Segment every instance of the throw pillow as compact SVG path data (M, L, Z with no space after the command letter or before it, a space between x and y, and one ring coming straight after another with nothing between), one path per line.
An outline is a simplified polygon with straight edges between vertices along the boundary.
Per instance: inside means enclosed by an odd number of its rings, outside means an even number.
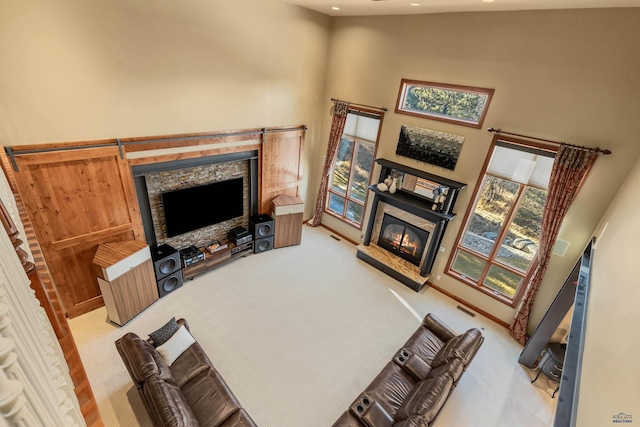
M180 326L177 332L167 341L156 349L166 361L169 366L196 341L195 340L192 335L188 332L184 326Z
M153 341L154 348L162 345L174 335L179 328L179 327L174 316L170 321L157 330L149 334L149 336Z

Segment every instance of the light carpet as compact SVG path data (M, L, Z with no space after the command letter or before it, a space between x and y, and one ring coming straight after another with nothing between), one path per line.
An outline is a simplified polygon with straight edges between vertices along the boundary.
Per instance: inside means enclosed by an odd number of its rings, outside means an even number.
M480 315L472 317L457 309L455 301L430 288L417 293L356 258L356 248L351 243L334 239L326 229L304 227L302 244L240 258L201 275L155 303L122 328L106 322L106 310L102 308L70 320L71 328L106 426L152 426L147 414L113 342L129 331L144 337L174 316L188 319L193 334L243 406L260 427L329 427L364 389L415 330L424 316L430 311L459 332L475 326L483 331L485 342L443 408L433 426L548 426L552 424L555 401L550 396L554 386L543 378L530 385L533 373L517 364L522 347L510 339L505 329Z

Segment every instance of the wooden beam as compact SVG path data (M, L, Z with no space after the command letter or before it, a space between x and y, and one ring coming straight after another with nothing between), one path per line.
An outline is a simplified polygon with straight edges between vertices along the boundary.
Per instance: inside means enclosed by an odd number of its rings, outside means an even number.
M214 149L178 153L162 155L157 155L146 157L128 159L129 167L151 164L181 160L204 157L232 153L257 150L260 148L260 144L253 144L251 145L245 145L230 147L226 147ZM129 152L128 146L125 151Z

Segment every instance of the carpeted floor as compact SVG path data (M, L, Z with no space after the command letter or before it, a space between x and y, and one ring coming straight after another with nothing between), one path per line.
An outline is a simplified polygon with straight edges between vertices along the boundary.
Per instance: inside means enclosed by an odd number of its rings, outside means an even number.
M531 427L552 425L555 402L551 397L553 386L542 376L533 386L530 381L534 374L516 363L522 347L509 338L506 329L479 315L472 317L457 309L456 302L432 289L415 292L357 259L353 244L334 239L326 229L304 227L302 245L249 255L199 276L157 302L120 329L106 321L106 311L103 307L69 321L106 426L151 426L150 420L113 343L126 332L132 331L143 337L173 317L186 317L194 335L243 406L260 427L329 427L369 383L413 332L427 313L432 312L459 332L474 327L481 328L486 341L446 404L433 426L524 426Z

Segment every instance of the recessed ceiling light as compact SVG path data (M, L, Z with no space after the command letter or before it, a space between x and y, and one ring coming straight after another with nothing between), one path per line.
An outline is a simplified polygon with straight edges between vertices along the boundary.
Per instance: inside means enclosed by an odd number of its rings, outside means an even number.
M488 3L494 2L496 0L482 0L483 2Z
M335 6L334 7L333 5L332 10L337 10L335 11L340 10L340 8Z
M410 3L410 6L413 6L416 7L421 5L418 3Z

